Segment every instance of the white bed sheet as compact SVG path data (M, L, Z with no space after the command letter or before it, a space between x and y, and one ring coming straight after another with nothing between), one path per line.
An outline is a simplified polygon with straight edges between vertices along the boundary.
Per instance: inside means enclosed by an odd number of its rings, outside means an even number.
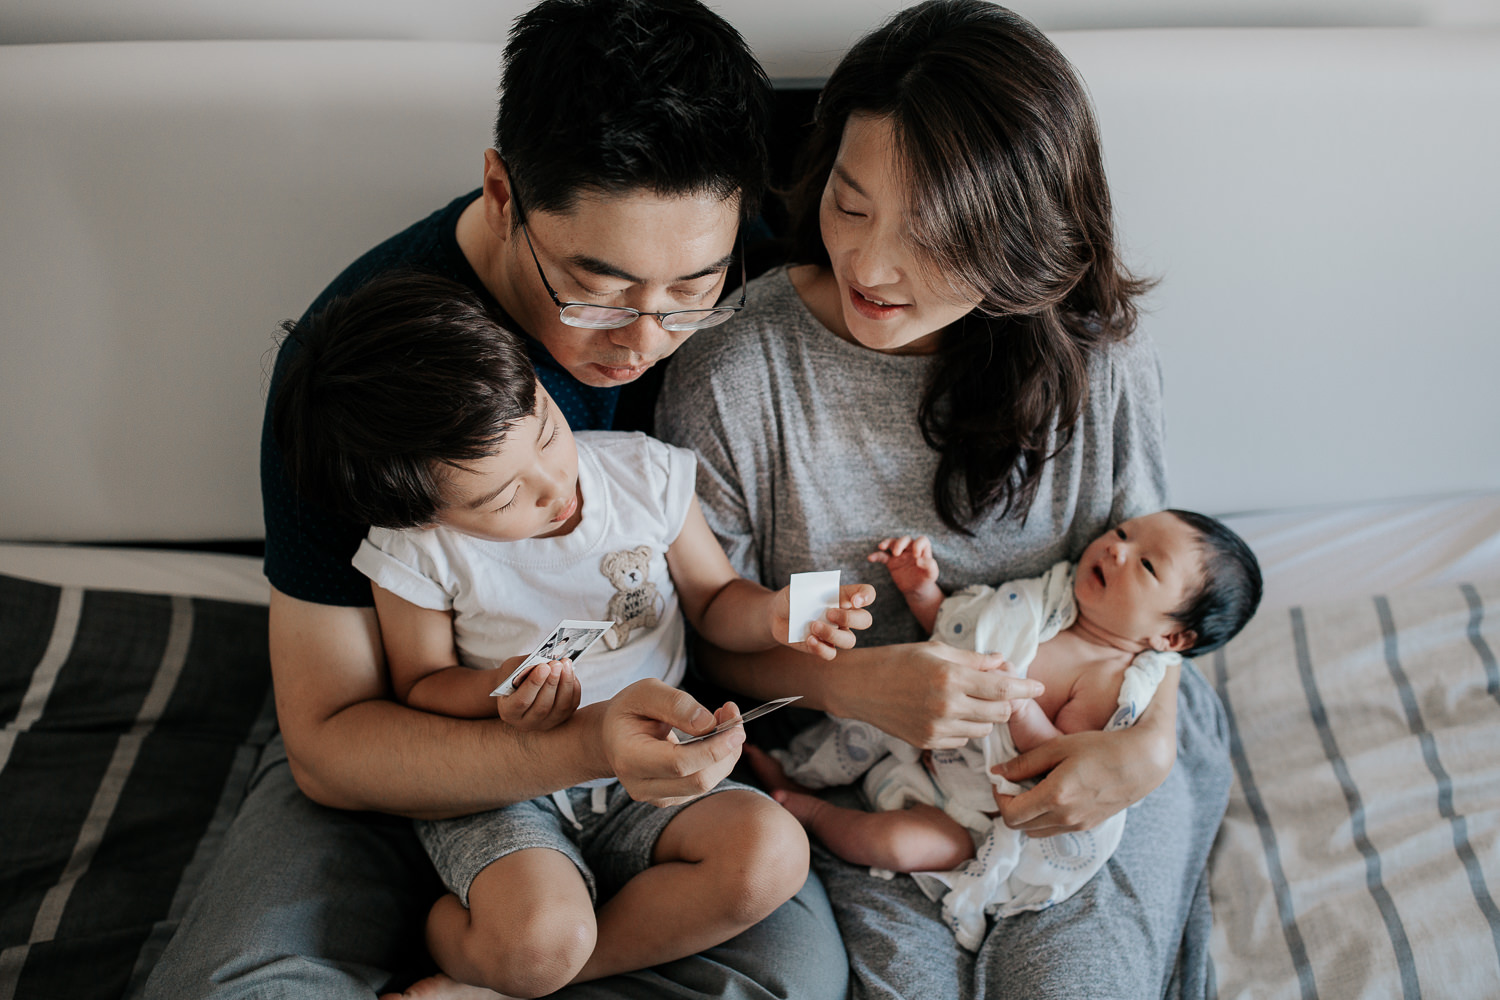
M1460 583L1500 578L1500 493L1492 492L1407 501L1230 516L1223 519L1249 543L1260 561L1265 583L1261 613L1279 611L1297 605L1376 595L1416 586Z
M1299 604L1376 594L1413 586L1500 578L1500 492L1364 505L1235 515L1224 519L1248 541L1260 559L1266 586L1262 610L1275 611ZM0 543L0 573L57 584L152 592L166 592L266 604L270 593L258 559L244 556L128 548Z
M265 605L269 602L269 584L263 575L261 559L255 557L170 550L59 545L0 543L0 573L58 585L157 593L172 593Z

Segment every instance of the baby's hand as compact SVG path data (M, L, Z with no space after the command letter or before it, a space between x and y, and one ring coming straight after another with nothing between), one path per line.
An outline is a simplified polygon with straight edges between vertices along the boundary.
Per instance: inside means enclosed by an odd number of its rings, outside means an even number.
M536 664L516 686L512 695L496 697L499 718L518 729L529 731L541 731L551 729L566 721L578 708L581 697L581 686L576 676L571 659L560 659ZM513 657L502 666L502 675L506 676L520 664L522 657Z
M800 642L788 642L790 606L790 587L784 588L776 594L772 604L771 629L778 641L826 660L834 659L839 649L853 648L856 638L853 631L867 629L872 622L870 613L862 609L874 601L875 589L870 584L850 584L840 586L840 607L827 609L824 620L815 621L810 627L808 637Z
M905 595L935 585L939 575L939 569L933 554L931 542L927 536L920 536L913 540L909 535L896 538L886 538L878 543L876 550L867 557L869 561L885 564L896 587Z

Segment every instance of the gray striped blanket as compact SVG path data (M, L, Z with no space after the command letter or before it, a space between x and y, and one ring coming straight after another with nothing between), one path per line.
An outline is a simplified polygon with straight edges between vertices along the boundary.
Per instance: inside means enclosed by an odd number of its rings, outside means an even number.
M142 980L170 935L237 807L258 752L273 732L264 607L186 598L60 588L0 576L0 999L120 997Z
M1500 586L1499 582L1426 589L1260 616L1227 648L1199 663L1229 710L1236 781L1211 863L1213 973L1219 998L1500 998L1500 692Z

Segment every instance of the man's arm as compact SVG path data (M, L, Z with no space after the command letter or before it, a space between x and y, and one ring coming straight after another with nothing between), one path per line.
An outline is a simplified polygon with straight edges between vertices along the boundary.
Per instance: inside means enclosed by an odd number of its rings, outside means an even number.
M522 733L497 719L465 720L424 713L392 701L374 609L313 604L290 597L273 588L270 609L270 653L278 714L294 776L304 793L321 804L343 809L373 810L420 818L448 818L522 801L595 778L617 775L633 795L662 802L712 788L732 768L743 733L737 727L708 740L681 747L669 746L650 735L674 725L695 733L710 727L713 716L685 694L662 685L633 685L610 703L589 706L555 729Z

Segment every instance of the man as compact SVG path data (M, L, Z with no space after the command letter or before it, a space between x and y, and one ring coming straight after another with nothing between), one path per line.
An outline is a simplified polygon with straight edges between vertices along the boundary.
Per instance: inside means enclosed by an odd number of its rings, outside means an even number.
M638 798L681 799L713 786L732 768L742 730L676 749L653 738L662 722L700 729L705 711L683 692L656 688L541 734L517 734L496 720L459 720L413 711L391 700L368 582L348 561L367 529L297 502L267 428L262 454L272 666L282 738L268 747L223 851L148 984L147 996L369 996L422 972L421 927L440 889L405 817L446 817L489 809L613 774ZM495 149L485 152L483 186L373 249L342 273L308 311L392 268L414 268L443 274L473 288L514 330L524 333L540 378L574 428L610 428L622 389L672 352L695 329L723 320L739 299L715 308L734 260L736 230L757 205L766 182L765 133L771 98L764 74L735 30L694 0L546 0L517 20L506 49ZM568 997L844 996L846 983L842 950L822 888L814 880L759 926L707 954L659 968L564 990Z

